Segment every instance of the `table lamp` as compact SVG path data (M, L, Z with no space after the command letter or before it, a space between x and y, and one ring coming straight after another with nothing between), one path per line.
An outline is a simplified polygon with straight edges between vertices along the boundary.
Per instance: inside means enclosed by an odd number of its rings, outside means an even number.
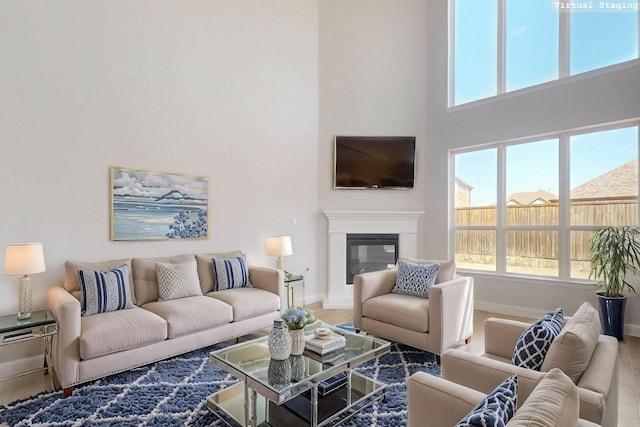
M32 295L31 280L29 275L46 271L43 252L43 247L41 243L12 243L7 245L5 257L5 275L19 276L19 306L18 319L23 320L31 317L31 307Z
M293 254L292 249L291 236L274 236L272 237L267 237L266 246L267 254L276 257L276 269L282 270L282 256L288 256Z

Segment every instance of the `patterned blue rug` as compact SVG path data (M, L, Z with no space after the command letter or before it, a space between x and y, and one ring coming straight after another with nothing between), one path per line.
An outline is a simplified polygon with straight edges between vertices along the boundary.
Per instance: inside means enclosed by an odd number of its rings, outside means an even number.
M0 407L0 421L13 426L129 426L133 425L160 426L220 426L224 425L207 409L206 399L211 393L234 384L237 380L209 363L208 353L223 346L219 345L188 353L178 357L108 377L75 389L73 395L65 399L61 391L47 392ZM379 401L342 425L351 427L366 426L406 426L406 382L409 376L417 371L424 371L440 377L440 368L433 354L400 344L392 343L390 352L357 368L359 372L389 385L387 398Z

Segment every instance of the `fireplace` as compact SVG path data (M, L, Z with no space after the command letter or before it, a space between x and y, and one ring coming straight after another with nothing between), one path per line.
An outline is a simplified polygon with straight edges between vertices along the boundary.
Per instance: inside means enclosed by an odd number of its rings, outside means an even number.
M348 234L393 234L398 236L396 252L397 257L403 257L418 258L418 222L425 212L419 211L323 211L328 220L328 251L327 294L323 302L323 308L328 309L353 308L353 286L347 283L347 246L346 242ZM389 264L395 264L395 257Z
M392 268L397 263L399 234L347 234L346 240L347 250L346 284L352 284L354 275L365 272L376 271Z

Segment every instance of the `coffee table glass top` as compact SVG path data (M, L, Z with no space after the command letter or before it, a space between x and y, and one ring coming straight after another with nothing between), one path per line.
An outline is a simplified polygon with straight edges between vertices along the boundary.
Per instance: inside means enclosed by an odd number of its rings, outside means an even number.
M311 388L315 385L335 375L339 372L348 370L389 351L390 343L384 340L371 336L352 333L342 329L323 324L319 322L305 329L305 334L312 334L314 329L320 326L329 327L336 334L344 335L346 342L345 348L321 356L307 350L300 356L290 356L289 360L292 370L292 379L281 384L274 373L282 362L271 360L268 347L268 337L263 337L233 345L211 353L211 362L215 365L232 374L243 381L252 388L275 403L281 403Z

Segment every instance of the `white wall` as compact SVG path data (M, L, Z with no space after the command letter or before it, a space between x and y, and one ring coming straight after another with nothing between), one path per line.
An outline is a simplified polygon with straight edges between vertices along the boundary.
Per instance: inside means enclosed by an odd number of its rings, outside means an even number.
M369 210L426 211L424 192L430 184L424 164L430 154L427 142L426 111L426 67L427 63L426 40L426 3L422 0L321 0L320 5L319 40L320 72L318 165L319 205L321 210ZM414 190L333 190L333 147L335 135L416 135L417 152L416 183ZM318 229L318 264L323 282L328 280L326 275L328 222L324 218Z
M284 259L284 268L301 272L308 268L306 287L312 290L318 285L316 264L318 91L318 1L279 0L203 1L3 1L0 7L0 211L0 255L8 242L39 241L44 243L47 272L33 276L35 310L45 308L46 288L62 284L64 260L97 260L240 249L246 252L252 265L276 265L265 253L265 237L276 234L292 234L295 255ZM201 241L113 242L109 240L109 169L111 165L210 177L210 239ZM0 314L17 313L17 278L0 275Z
M430 154L425 167L433 174L433 182L445 182L448 174L448 150L461 147L527 136L640 117L640 65L617 72L563 84L530 93L508 97L492 103L447 110L447 1L428 0L428 73L429 78L427 119ZM497 277L490 274L476 274L476 307L507 313L535 316L545 311L562 305L570 315L585 299L597 305L595 294L592 288L554 281ZM425 226L425 235L429 237L425 256L447 256L448 205L435 203L431 205L429 219ZM631 296L627 305L627 332L640 336L640 296ZM426 188L426 200L447 200L448 190L445 185L433 185Z

